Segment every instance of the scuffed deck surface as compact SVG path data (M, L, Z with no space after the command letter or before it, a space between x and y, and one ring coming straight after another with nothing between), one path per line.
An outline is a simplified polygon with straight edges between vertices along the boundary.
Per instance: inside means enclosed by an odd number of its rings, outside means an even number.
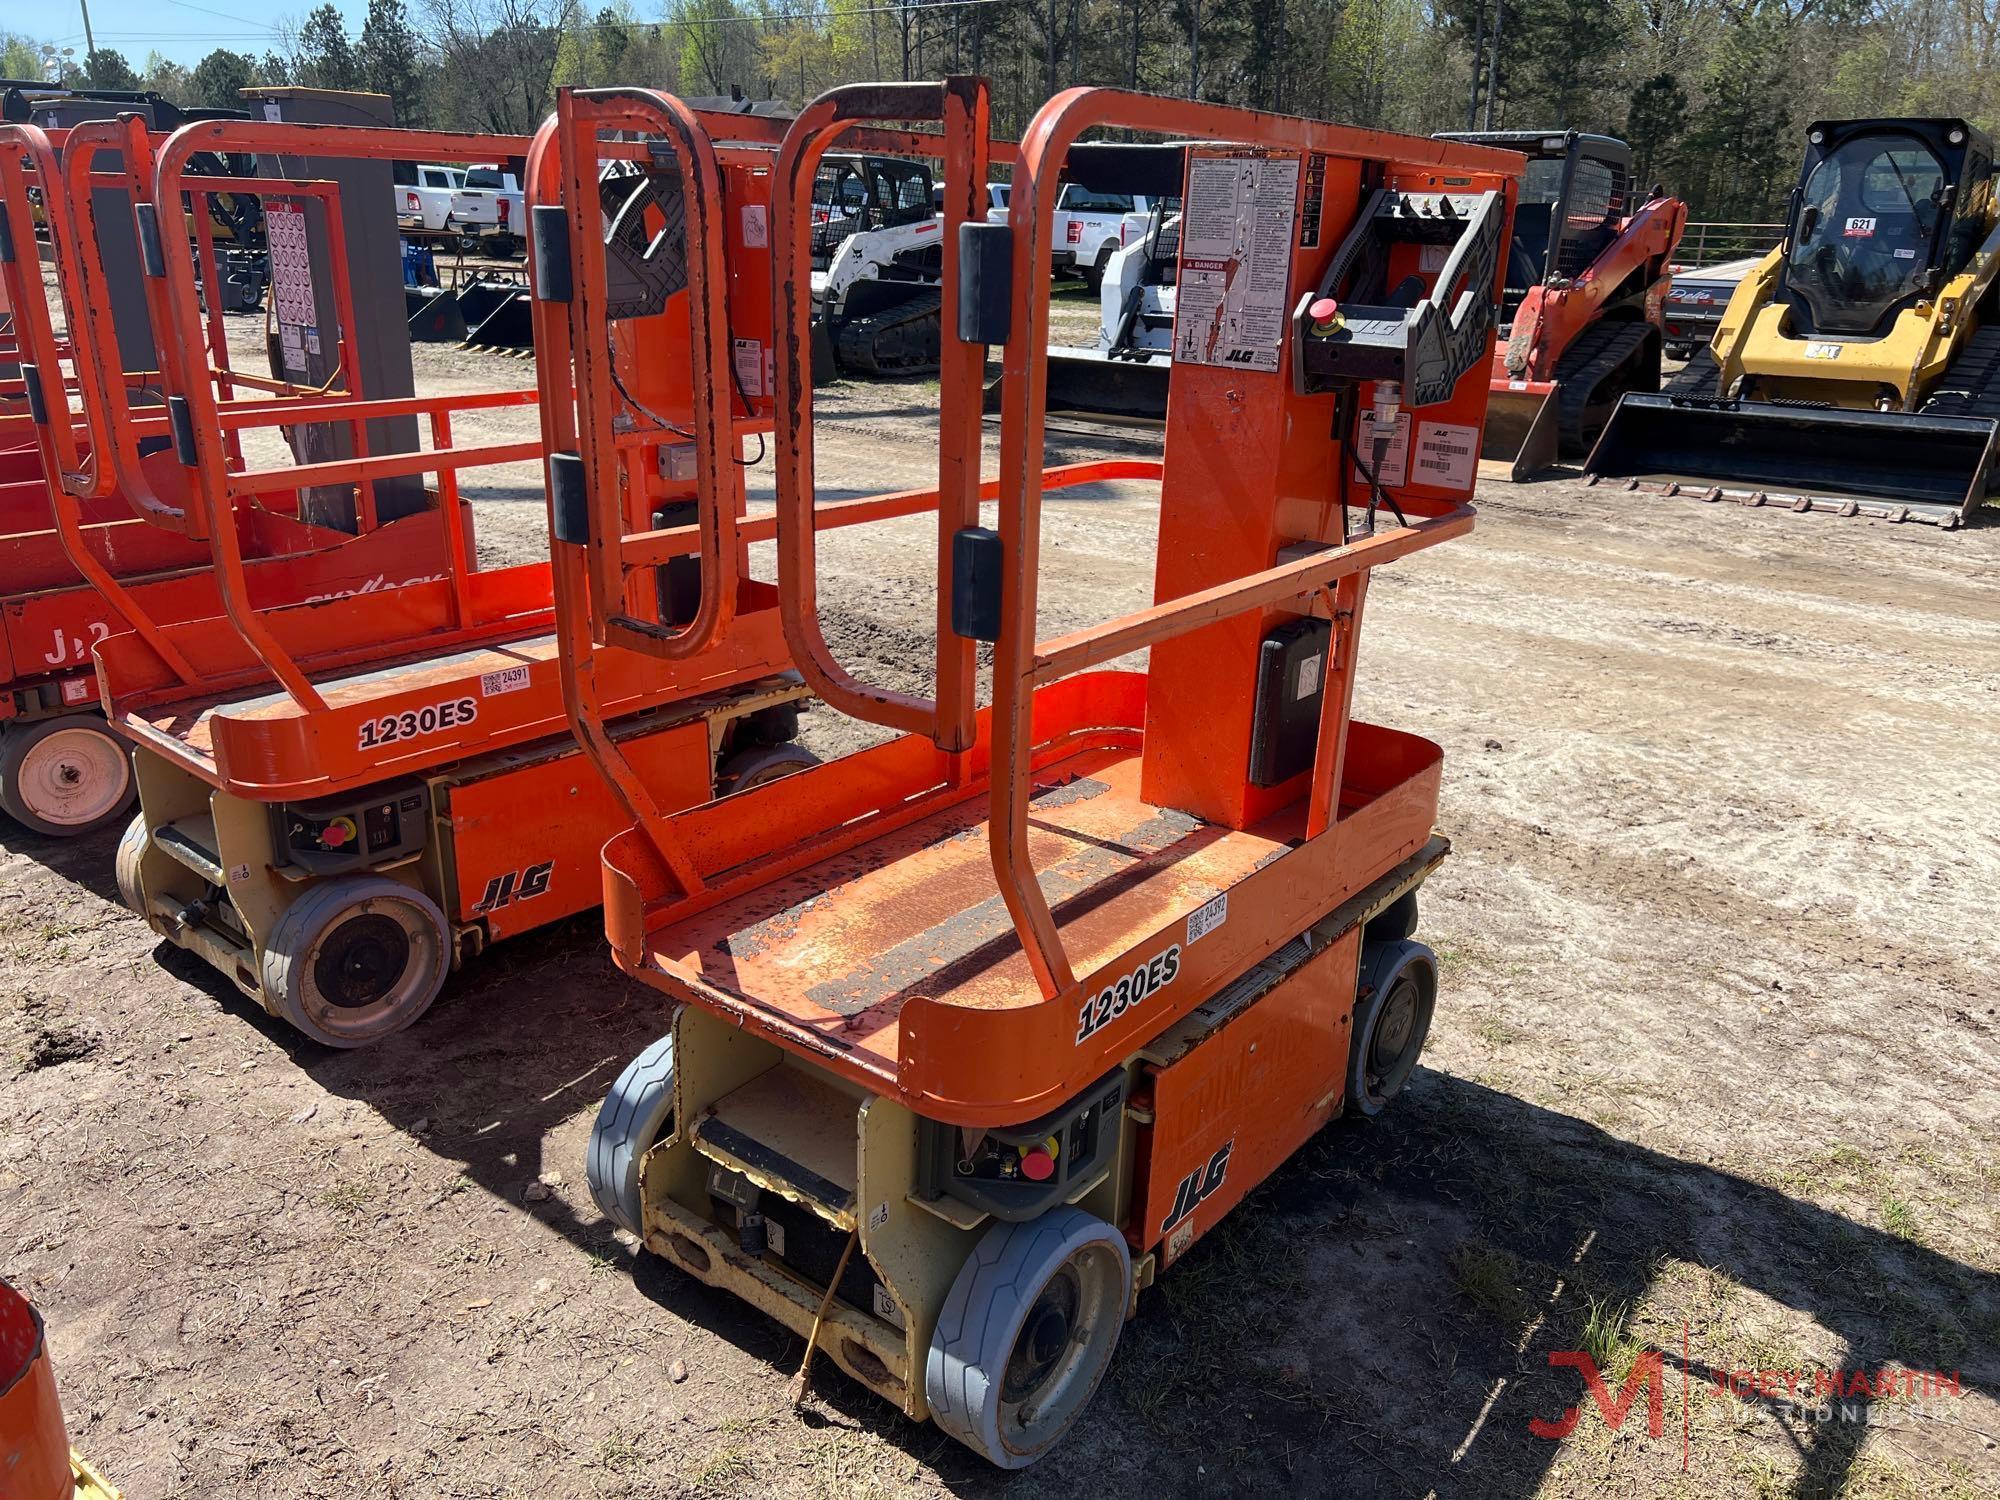
M981 796L656 934L654 956L697 969L709 983L795 1020L841 1046L870 1052L894 1067L901 1003L916 993L947 1004L988 1009L1032 1005L1042 999L996 885L991 859L986 797ZM1093 749L1057 763L1038 777L1028 833L1031 857L1077 975L1085 975L1194 909L1291 846L1277 830L1233 831L1139 799L1137 754Z

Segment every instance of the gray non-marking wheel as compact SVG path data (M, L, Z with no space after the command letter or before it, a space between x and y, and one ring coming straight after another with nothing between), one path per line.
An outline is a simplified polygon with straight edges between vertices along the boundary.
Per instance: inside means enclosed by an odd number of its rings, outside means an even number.
M331 1047L351 1048L367 1045L411 1025L427 1010L441 989L450 961L445 919L435 903L420 890L380 876L348 875L315 884L278 919L262 960L264 994L280 1015L303 1033Z
M1349 1114L1371 1117L1379 1115L1403 1088L1417 1063L1431 1023L1437 993L1437 966L1434 954L1423 943L1401 940L1367 944L1361 957L1358 998L1352 1025L1346 1108Z
M145 899L140 878L140 864L151 842L144 814L133 817L121 837L115 853L114 874L117 888L123 905L143 918L146 914Z
M931 1414L942 1429L1001 1468L1022 1469L1048 1452L1080 1415L1105 1375L1121 1333L1131 1288L1131 1259L1122 1235L1110 1225L1074 1207L1059 1207L1028 1223L998 1223L985 1233L950 1289L931 1341L924 1375Z
M586 1160L586 1177L595 1204L606 1217L635 1235L643 1235L640 1183L641 1164L646 1153L671 1127L675 1085L673 1036L671 1030L631 1060L607 1093L592 1129Z
M794 742L770 745L756 745L734 752L725 758L718 770L716 788L718 797L753 788L805 769L821 764L819 758Z
M89 714L76 714L8 725L0 737L0 808L31 830L52 837L77 837L113 823L127 812L137 792L128 751L102 718Z

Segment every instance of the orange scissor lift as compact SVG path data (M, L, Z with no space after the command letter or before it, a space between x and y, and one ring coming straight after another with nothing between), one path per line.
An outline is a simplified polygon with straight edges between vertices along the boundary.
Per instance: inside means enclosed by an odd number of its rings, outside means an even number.
M25 825L51 837L82 834L124 816L136 793L125 745L104 722L90 660L93 645L114 631L145 627L152 619L194 619L220 610L206 542L177 503L156 495L151 452L168 441L164 406L139 407L134 394L158 385L156 371L124 368L101 250L79 256L75 232L98 233L96 194L123 185L124 175L107 169L128 127L108 122L67 130L0 124L0 304L9 320L1 363L13 367L0 382L0 752L0 806ZM303 522L273 503L243 520L239 542L257 599L297 598L358 583L391 560L420 564L424 551L407 535L369 545ZM41 279L44 255L55 273L66 328L59 332ZM194 224L203 264L215 262L211 223L204 214ZM208 312L206 333L217 349L225 340L219 305ZM34 198L60 205L37 229Z
M195 264L184 241L152 236L148 273L172 448L152 461L209 543L222 611L200 619L140 617L97 647L98 674L114 723L133 740L141 811L118 850L120 890L157 932L206 959L265 1007L324 1044L358 1046L408 1025L431 1004L449 968L495 941L597 904L597 849L617 819L611 794L568 734L548 563L476 568L462 484L507 481L495 466L541 461L538 438L455 441L453 429L499 411L569 400L567 362L542 361L542 390L370 397L345 350L360 317L344 256L310 268L332 284L333 326L320 332L343 350L333 383L311 391L232 375L196 311ZM790 770L809 757L790 744L804 687L788 665L772 588L746 578L731 557L713 570L737 575L723 620L699 652L670 654L672 590L633 588L625 644L602 654L588 689L604 732L646 770L665 805L676 809ZM122 142L129 185L143 211L200 189L189 163L201 151L253 154L286 172L258 182L269 223L309 206L322 215L330 245L343 245L341 187L312 164L406 159L498 159L524 152L524 139L274 122L211 121L188 124L155 146L134 128ZM711 282L706 301L670 296L644 337L616 354L619 399L723 445L769 426L769 401L730 404L713 350L731 348L723 288ZM259 600L240 544L241 526L275 498L282 512L331 493L351 501L364 537L408 536L407 564L297 604ZM682 486L661 438L625 423L605 452L621 486L670 502ZM763 255L731 239L758 299L736 301L741 338L768 324ZM319 426L346 433L350 452L300 461L272 439ZM417 418L427 424L427 447L372 452L380 423ZM420 507L385 522L380 492L420 477ZM295 303L282 264L274 266L274 303ZM668 232L652 212L645 235Z
M604 848L607 926L619 965L676 1000L672 1032L635 1060L604 1102L589 1149L593 1194L652 1250L804 1334L861 1382L1005 1467L1032 1463L1075 1419L1101 1378L1137 1292L1340 1109L1379 1111L1413 1068L1436 994L1435 960L1412 940L1416 888L1447 853L1433 832L1442 752L1424 739L1349 719L1368 571L1467 531L1499 276L1520 158L1489 150L1100 89L1068 90L1045 105L1023 135L1009 225L984 225L986 85L963 80L836 89L798 117L779 152L774 200L779 572L786 632L801 672L826 704L900 735L717 807L660 812L643 774L586 722L579 729L635 816ZM850 130L878 120L939 122L945 139L944 338L939 446L937 688L929 700L858 682L829 656L816 615L807 238L814 164ZM1053 640L1036 636L1043 494L1071 475L1042 468L1051 216L1069 146L1100 126L1186 142L1180 333L1159 464L1160 513L1154 606ZM564 649L587 663L603 638L604 579L559 539ZM998 481L979 479L981 365L996 344L1006 365ZM1404 453L1356 448L1364 394L1376 433L1412 426ZM975 707L975 649L992 645L992 705ZM998 499L998 529L981 526L981 495ZM1144 671L1105 670L1143 648Z

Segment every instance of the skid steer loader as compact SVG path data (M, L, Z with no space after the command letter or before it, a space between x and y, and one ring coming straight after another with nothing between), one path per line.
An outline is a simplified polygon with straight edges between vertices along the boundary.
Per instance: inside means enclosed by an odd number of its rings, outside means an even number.
M821 161L815 176L812 213L813 375L821 383L841 375L922 374L938 370L942 264L941 220L933 210L934 189L928 166L921 160L881 156L830 156Z
M1657 395L1627 395L1587 463L1591 477L1660 482L1668 492L1956 527L1970 518L1988 494L2000 408L2000 316L1994 284L2000 260L1990 140L1962 119L1897 118L1815 122L1809 127L1801 177L1792 194L1785 238L1737 287L1710 348Z
M1558 129L1444 133L1441 138L1521 152L1528 160L1512 231L1480 467L1484 478L1519 481L1551 466L1562 454L1581 459L1625 392L1659 390L1669 265L1687 219L1686 204L1657 192L1639 193L1631 181L1631 147L1612 137Z

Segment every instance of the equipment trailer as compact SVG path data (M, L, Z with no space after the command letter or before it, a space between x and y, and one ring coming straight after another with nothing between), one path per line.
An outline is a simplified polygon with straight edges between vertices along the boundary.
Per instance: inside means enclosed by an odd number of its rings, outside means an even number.
M1467 532L1501 258L1519 160L1501 152L1101 89L1070 89L1044 105L1024 134L1008 225L983 222L987 87L958 80L836 89L801 113L775 168L778 572L785 628L801 673L828 705L900 736L717 806L670 813L581 697L577 732L635 816L605 847L606 924L619 965L675 1001L671 1032L626 1070L599 1113L588 1168L595 1199L656 1253L795 1329L867 1387L1007 1468L1034 1462L1072 1425L1102 1378L1136 1294L1341 1109L1375 1114L1408 1080L1436 998L1436 960L1414 940L1415 890L1447 852L1433 832L1442 752L1419 737L1348 718L1369 569ZM945 168L936 690L927 700L857 681L827 653L816 602L809 321L809 187L817 160L861 121L939 123ZM1064 152L1098 126L1186 139L1180 326L1206 330L1177 349L1162 461L1043 472L1043 389L1052 208ZM1036 640L1041 500L1058 485L1145 473L1161 485L1155 606L1051 641ZM612 491L557 476L557 574L583 586L558 609L564 655L589 668L619 591L584 549L630 553ZM620 90L559 97L555 145L572 158L610 99L618 126L700 159L672 99ZM1373 411L1413 421L1406 475L1355 477L1361 398L1372 383ZM979 481L981 364L996 343L1008 366L997 484ZM690 528L726 552L738 521L705 497ZM548 440L558 457L593 440L589 403ZM704 436L693 456L713 486L733 455ZM992 706L974 702L978 643L993 645ZM573 193L563 211L580 242L591 212ZM723 223L712 199L687 213L689 226ZM998 530L980 525L980 494L999 500ZM1146 647L1143 673L1102 669Z

